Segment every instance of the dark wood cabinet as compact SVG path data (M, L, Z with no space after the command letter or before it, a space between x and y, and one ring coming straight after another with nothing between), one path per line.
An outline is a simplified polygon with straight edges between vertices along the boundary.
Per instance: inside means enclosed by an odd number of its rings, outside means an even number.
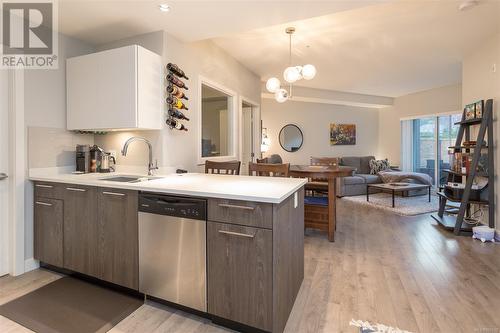
M247 227L212 222L208 222L207 231L208 257L208 312L214 315L268 331L272 331L272 259L272 231L267 229Z
M99 267L99 272L98 277L103 280L134 289L138 289L138 218L138 195L137 191L122 190L103 188L99 188L97 197L98 215L98 241L96 245L98 249Z
M301 189L279 204L271 204L213 199L208 200L207 246L208 312L216 317L240 323L269 332L283 332L304 276L304 208L303 203L305 190Z
M98 275L98 254L97 250L98 242L97 215L97 203L96 196L98 190L94 187L71 185L64 185L58 190L63 194L64 202L64 268L79 272L87 275L97 277Z
M290 313L304 277L304 209L303 204L304 190L300 189L279 204L208 198L207 247L207 299L208 311L216 323L220 318L222 325L227 320L270 332L283 332ZM139 259L138 191L44 182L35 182L35 258L50 265L61 267L135 290L139 289Z
M62 267L63 263L63 203L61 200L39 197L35 197L34 214L34 255L35 259L39 260L51 265Z

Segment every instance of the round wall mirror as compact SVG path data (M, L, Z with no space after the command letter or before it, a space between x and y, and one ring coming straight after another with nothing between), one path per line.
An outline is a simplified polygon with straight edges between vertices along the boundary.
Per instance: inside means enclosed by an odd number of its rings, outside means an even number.
M299 127L295 125L291 124L287 124L280 130L279 137L279 141L281 146L285 151L290 152L294 152L298 151L301 147L303 143L303 134Z

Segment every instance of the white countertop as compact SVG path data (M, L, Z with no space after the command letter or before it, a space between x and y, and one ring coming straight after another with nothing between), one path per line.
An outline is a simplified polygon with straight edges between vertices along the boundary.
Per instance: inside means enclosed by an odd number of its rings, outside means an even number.
M124 173L72 174L67 172L61 172L51 168L47 169L31 169L29 173L29 180L37 181L53 182L134 190L178 195L229 199L273 203L280 203L306 184L307 180L299 178L261 177L203 174L196 173L157 175L154 176L163 178L136 183L126 183L102 180L104 178L128 175Z

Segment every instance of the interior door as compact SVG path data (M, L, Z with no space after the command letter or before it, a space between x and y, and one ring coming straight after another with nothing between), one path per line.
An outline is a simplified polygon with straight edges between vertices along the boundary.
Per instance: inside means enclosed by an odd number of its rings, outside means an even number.
M0 233L0 276L4 275L8 273L8 214L9 216L8 208L9 190L7 174L8 164L8 99L9 95L8 82L8 72L5 70L0 70L0 153Z
M255 157L254 148L254 117L253 106L245 102L242 102L242 161L241 174L248 174L248 162L254 162L254 155Z

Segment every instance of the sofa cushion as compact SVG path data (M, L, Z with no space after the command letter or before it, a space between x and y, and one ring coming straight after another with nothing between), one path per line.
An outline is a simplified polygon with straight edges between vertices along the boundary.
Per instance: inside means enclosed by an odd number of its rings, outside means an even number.
M342 157L341 160L341 165L356 168L357 171L359 171L361 167L360 162L360 157Z
M366 183L369 184L381 183L381 180L379 176L378 175L364 174L357 174L355 175L364 178Z
M360 178L357 174L356 176L343 177L342 180L343 178L344 185L351 185L362 184L366 184L366 182L365 178L361 177Z
M357 172L357 173L364 174L370 174L370 162L371 160L375 160L375 157L373 156L364 156L360 157L360 167Z
M328 206L328 197L321 197L305 196L304 199L304 204L309 205L313 205Z
M390 170L390 165L388 159L382 160L374 160L376 159L369 161L370 169L370 174L374 175L382 171L389 170Z

